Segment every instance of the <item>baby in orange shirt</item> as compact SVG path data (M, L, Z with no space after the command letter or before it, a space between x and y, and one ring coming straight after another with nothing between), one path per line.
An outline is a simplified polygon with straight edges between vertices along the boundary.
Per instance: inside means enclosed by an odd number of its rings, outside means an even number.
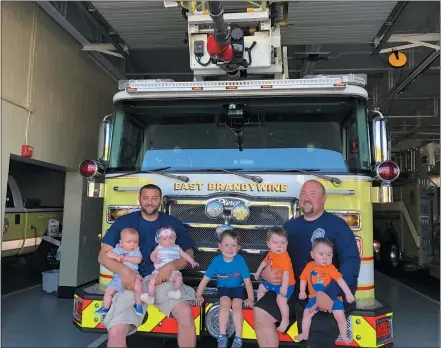
M302 323L302 333L294 338L300 341L309 339L309 332L312 318L318 311L315 294L316 291L323 291L326 286L334 279L345 294L347 302L352 303L355 299L342 275L332 263L333 253L333 246L332 242L325 238L318 238L313 241L311 255L314 260L307 264L300 276L300 289L299 298L302 300L306 299L306 287L308 284L309 299L305 307ZM352 340L347 337L347 331L346 320L342 298L338 297L333 303L332 312L337 322L341 338L345 344L349 344Z
M273 227L268 230L267 237L267 244L270 250L265 258L260 265L255 274L255 279L258 280L262 271L271 260L272 262L272 269L279 269L282 273L282 283L277 285L264 281L260 284L257 294L257 300L261 299L267 291L274 291L277 295L277 303L281 313L282 319L277 330L283 333L287 328L289 324L289 310L288 301L294 292L295 282L294 273L290 256L287 251L288 237L286 230L280 227Z

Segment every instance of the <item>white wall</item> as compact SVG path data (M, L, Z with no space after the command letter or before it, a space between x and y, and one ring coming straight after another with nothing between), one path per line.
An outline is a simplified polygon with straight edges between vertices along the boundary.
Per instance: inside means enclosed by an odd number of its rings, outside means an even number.
M98 278L99 272L99 265L97 261L98 252L100 247L100 242L97 236L101 230L101 223L97 224L102 218L102 202L99 200L85 197L86 193L85 185L82 185L82 190L78 193L78 188L83 183L83 179L79 173L72 172L68 172L66 183L65 208L70 207L69 214L64 213L63 224L63 236L61 254L59 285L64 286L75 287ZM69 228L69 233L64 232Z
M94 64L81 49L81 45L62 28L43 10L34 2L24 2L2 1L1 6L2 61L1 76L2 91L1 102L1 140L2 202L5 202L7 178L10 154L20 155L21 146L26 140L25 131L28 120L28 143L34 147L34 159L66 168L68 172L76 172L81 161L87 158L96 158L98 132L101 119L112 110L112 97L118 85ZM64 224L62 253L65 248L65 254L74 254L83 250L86 255L95 254L95 263L99 246L92 244L82 244L84 240L92 237L101 227L101 217L88 214L79 217L75 208L71 203L83 205L83 197L84 180L73 175L67 175L66 187L70 187L69 194L74 197L65 197L64 220L71 223ZM62 261L60 285L76 286L79 278L74 276L78 263ZM97 272L92 268L83 268L82 280L98 277ZM92 203L95 212L103 204L100 200ZM2 221L5 207L2 203ZM83 224L90 227L82 229Z

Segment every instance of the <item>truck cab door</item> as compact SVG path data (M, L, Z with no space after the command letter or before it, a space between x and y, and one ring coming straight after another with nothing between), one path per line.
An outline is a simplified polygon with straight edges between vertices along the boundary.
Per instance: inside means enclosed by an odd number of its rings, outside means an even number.
M5 206L5 215L3 223L2 236L2 257L5 257L17 255L22 247L25 240L26 220L21 195L16 182L11 176L9 176L7 186L7 192Z

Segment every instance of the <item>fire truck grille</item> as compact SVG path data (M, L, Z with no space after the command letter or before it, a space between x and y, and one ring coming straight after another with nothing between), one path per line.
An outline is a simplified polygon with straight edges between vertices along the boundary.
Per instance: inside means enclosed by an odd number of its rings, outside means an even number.
M247 249L267 249L266 241L267 235L267 229L234 229L239 234L240 238L241 247ZM218 248L218 240L216 235L215 228L203 228L186 226L187 231L193 240L196 247L214 248Z
M239 225L266 226L279 226L284 224L289 218L289 206L271 206L270 204L266 206L249 206L250 214L246 221L238 222L232 219L230 224ZM215 224L219 225L224 223L223 217L215 218L208 218L205 212L205 204L171 204L170 206L170 214L176 216L184 223L196 223Z
M251 273L255 272L266 255L267 249L266 239L268 227L273 226L282 226L291 216L291 198L282 203L261 197L249 199L236 196L232 198L244 201L249 209L249 217L244 221L240 223L231 218L229 222L233 226L235 231L239 234L241 247L240 255L244 257ZM213 219L207 216L205 210L207 201L196 201L192 198L180 198L169 202L168 206L170 214L180 219L194 242L195 259L200 265L193 270L189 265L184 272L185 283L191 286L197 287L206 270L214 258L219 255L216 228L226 223L223 217ZM207 285L207 289L216 293L216 277L214 276ZM252 276L253 288L257 289L259 283L254 281L254 276ZM224 210L224 214L230 214L228 210Z
M213 252L201 251L196 249L194 252L195 261L199 263L199 266L193 269L189 265L186 270L190 272L196 272L205 271L216 256L220 254L220 252ZM259 254L251 254L244 252L239 252L245 259L249 268L250 272L254 273L266 255L266 249Z
M203 277L203 274L210 264L215 257L221 253L219 252L209 252L205 251L195 250L195 259L199 264L199 266L193 269L189 265L184 272L184 277L188 277L194 279L199 279ZM255 273L260 264L266 256L266 251L263 251L259 254L251 254L244 252L239 252L245 259L249 269L250 273ZM207 288L216 288L216 275L208 282ZM257 289L259 282L254 281L254 275L252 275L251 279L253 283L253 287ZM198 285L199 280L193 283L185 281L189 285L199 286Z

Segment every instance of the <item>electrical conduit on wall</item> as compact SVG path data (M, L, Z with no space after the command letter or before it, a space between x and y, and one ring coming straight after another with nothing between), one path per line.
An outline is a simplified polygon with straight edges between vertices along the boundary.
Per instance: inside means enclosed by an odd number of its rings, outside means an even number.
M25 144L28 145L28 140L29 124L32 111L33 84L35 61L36 41L38 26L38 20L40 8L35 2L33 13L33 20L31 33L30 48L29 64L28 68L27 91L25 105L26 111L27 109L28 115L26 124L25 137Z
M33 85L34 71L35 61L36 41L38 25L39 10L40 10L39 6L35 3L33 8L32 25L30 45L30 51L28 67L28 71L27 86L25 104L25 109L28 113L26 122L25 137L25 145L28 145L28 137L30 118L32 114L32 103ZM35 250L41 241L38 240L37 236L37 232L34 226L28 227L28 217L25 213L25 226L24 237L22 246L19 252L20 255L25 247L27 247L26 241L27 241L29 231L32 230L33 234L32 239L28 240L34 240L34 246Z
M32 28L31 32L30 49L28 68L28 75L27 82L26 97L24 101L24 105L11 100L2 96L1 99L15 106L26 110L28 114L27 118L25 134L25 144L28 144L28 132L30 119L32 112L32 102L33 84L34 72L35 60L36 40L40 7L35 3L33 9Z

